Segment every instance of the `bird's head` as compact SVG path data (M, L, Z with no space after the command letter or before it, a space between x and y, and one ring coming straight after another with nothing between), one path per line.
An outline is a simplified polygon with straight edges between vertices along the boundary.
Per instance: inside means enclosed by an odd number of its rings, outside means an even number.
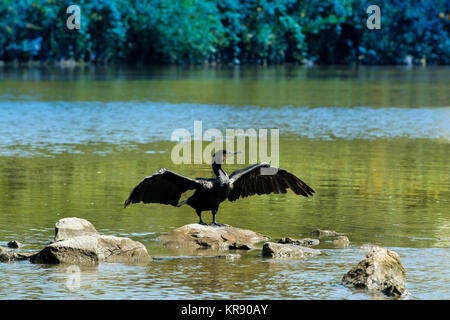
M238 154L240 152L233 152L225 150L218 150L214 155L212 158L212 163L221 164L223 164L225 158L228 157Z

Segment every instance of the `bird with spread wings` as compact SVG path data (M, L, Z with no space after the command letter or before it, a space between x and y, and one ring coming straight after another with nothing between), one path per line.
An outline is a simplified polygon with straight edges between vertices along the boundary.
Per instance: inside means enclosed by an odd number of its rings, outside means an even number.
M216 216L220 203L226 200L232 201L254 195L287 193L287 189L291 189L295 194L307 197L312 196L315 191L299 178L284 169L272 167L267 163L260 163L235 171L228 176L221 166L225 158L237 153L219 149L212 158L212 168L216 177L211 179L203 178L190 178L167 169L161 169L154 174L145 178L134 187L124 203L125 208L131 204L140 202L147 203L157 203L176 206L187 204L195 210L200 219L199 223L205 225L200 214L204 211L211 211L213 218L212 224L218 226L224 226L216 221ZM192 196L183 201L179 201L182 194L189 190L195 190Z

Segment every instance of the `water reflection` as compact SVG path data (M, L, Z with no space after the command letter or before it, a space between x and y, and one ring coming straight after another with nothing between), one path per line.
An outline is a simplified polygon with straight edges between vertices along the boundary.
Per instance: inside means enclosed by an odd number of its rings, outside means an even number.
M240 259L233 261L215 258L169 259L154 262L149 267L132 267L119 264L105 263L90 269L82 269L79 289L67 289L67 266L46 266L24 265L24 263L2 264L3 271L0 284L2 296L14 299L27 298L114 299L182 299L188 297L192 299L325 299L387 299L383 294L348 288L340 285L341 276L350 269L354 262L362 259L363 253L357 248L352 246L342 250L327 250L327 255L303 260L275 260L265 259L254 253L244 253ZM436 263L436 258L448 259L449 255L448 249L430 249L390 248L400 254L402 262L407 270L407 288L410 293L405 299L447 299L450 292L450 279L449 268ZM7 272L9 276L6 286L4 277Z
M352 107L359 106L386 107L448 107L449 95L448 91L449 67L445 66L422 68L384 67L318 67L312 68L287 66L273 67L250 66L248 67L221 67L215 68L195 67L105 68L100 67L67 69L48 68L36 69L18 69L0 68L0 100L79 101L163 101L173 103L192 103L229 105L284 106L288 105L317 107L332 106Z

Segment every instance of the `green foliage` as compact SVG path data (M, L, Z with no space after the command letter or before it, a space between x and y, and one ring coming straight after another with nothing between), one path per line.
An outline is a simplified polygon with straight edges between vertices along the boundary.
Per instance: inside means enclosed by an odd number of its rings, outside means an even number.
M296 0L277 0L273 1L263 0L249 0L240 2L228 0L221 5L221 10L228 20L230 15L235 19L233 24L225 24L226 28L230 30L230 34L232 34L233 46L230 51L233 53L233 58L252 63L257 62L273 62L273 63L296 60L301 60L306 53L304 41L304 37L300 23L301 17L295 14ZM231 60L231 56L224 56L225 60Z
M224 0L220 1L206 0L80 0L76 3L66 0L3 0L0 4L0 60L49 60L70 59L100 62L157 63L197 64L205 62L233 63L276 63L291 62L302 63L309 60L324 64L353 63L376 64L402 64L409 55L413 62L426 61L433 64L450 64L450 51L449 28L450 18L448 1L444 0L386 0L381 3L381 30L370 30L366 28L367 7L373 3L369 1L345 0ZM81 30L69 30L66 26L67 15L66 10L72 3L81 7Z
M362 35L362 50L364 54L363 62L367 64L393 64L402 63L407 55L411 56L416 61L422 59L426 59L427 63L438 64L450 64L450 41L449 37L450 15L449 11L450 5L449 1L406 1L392 0L384 3L382 11L382 29L374 32L364 31ZM370 2L365 1L365 5Z

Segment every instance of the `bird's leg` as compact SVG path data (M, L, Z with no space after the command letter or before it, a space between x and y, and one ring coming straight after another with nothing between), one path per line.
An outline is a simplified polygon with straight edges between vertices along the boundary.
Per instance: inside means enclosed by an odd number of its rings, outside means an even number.
M216 216L217 210L212 210L212 212L213 220L212 225L219 226L225 226L224 224L216 222Z
M201 211L199 210L196 211L196 212L200 219L199 224L202 225L207 225L202 219L201 215Z

